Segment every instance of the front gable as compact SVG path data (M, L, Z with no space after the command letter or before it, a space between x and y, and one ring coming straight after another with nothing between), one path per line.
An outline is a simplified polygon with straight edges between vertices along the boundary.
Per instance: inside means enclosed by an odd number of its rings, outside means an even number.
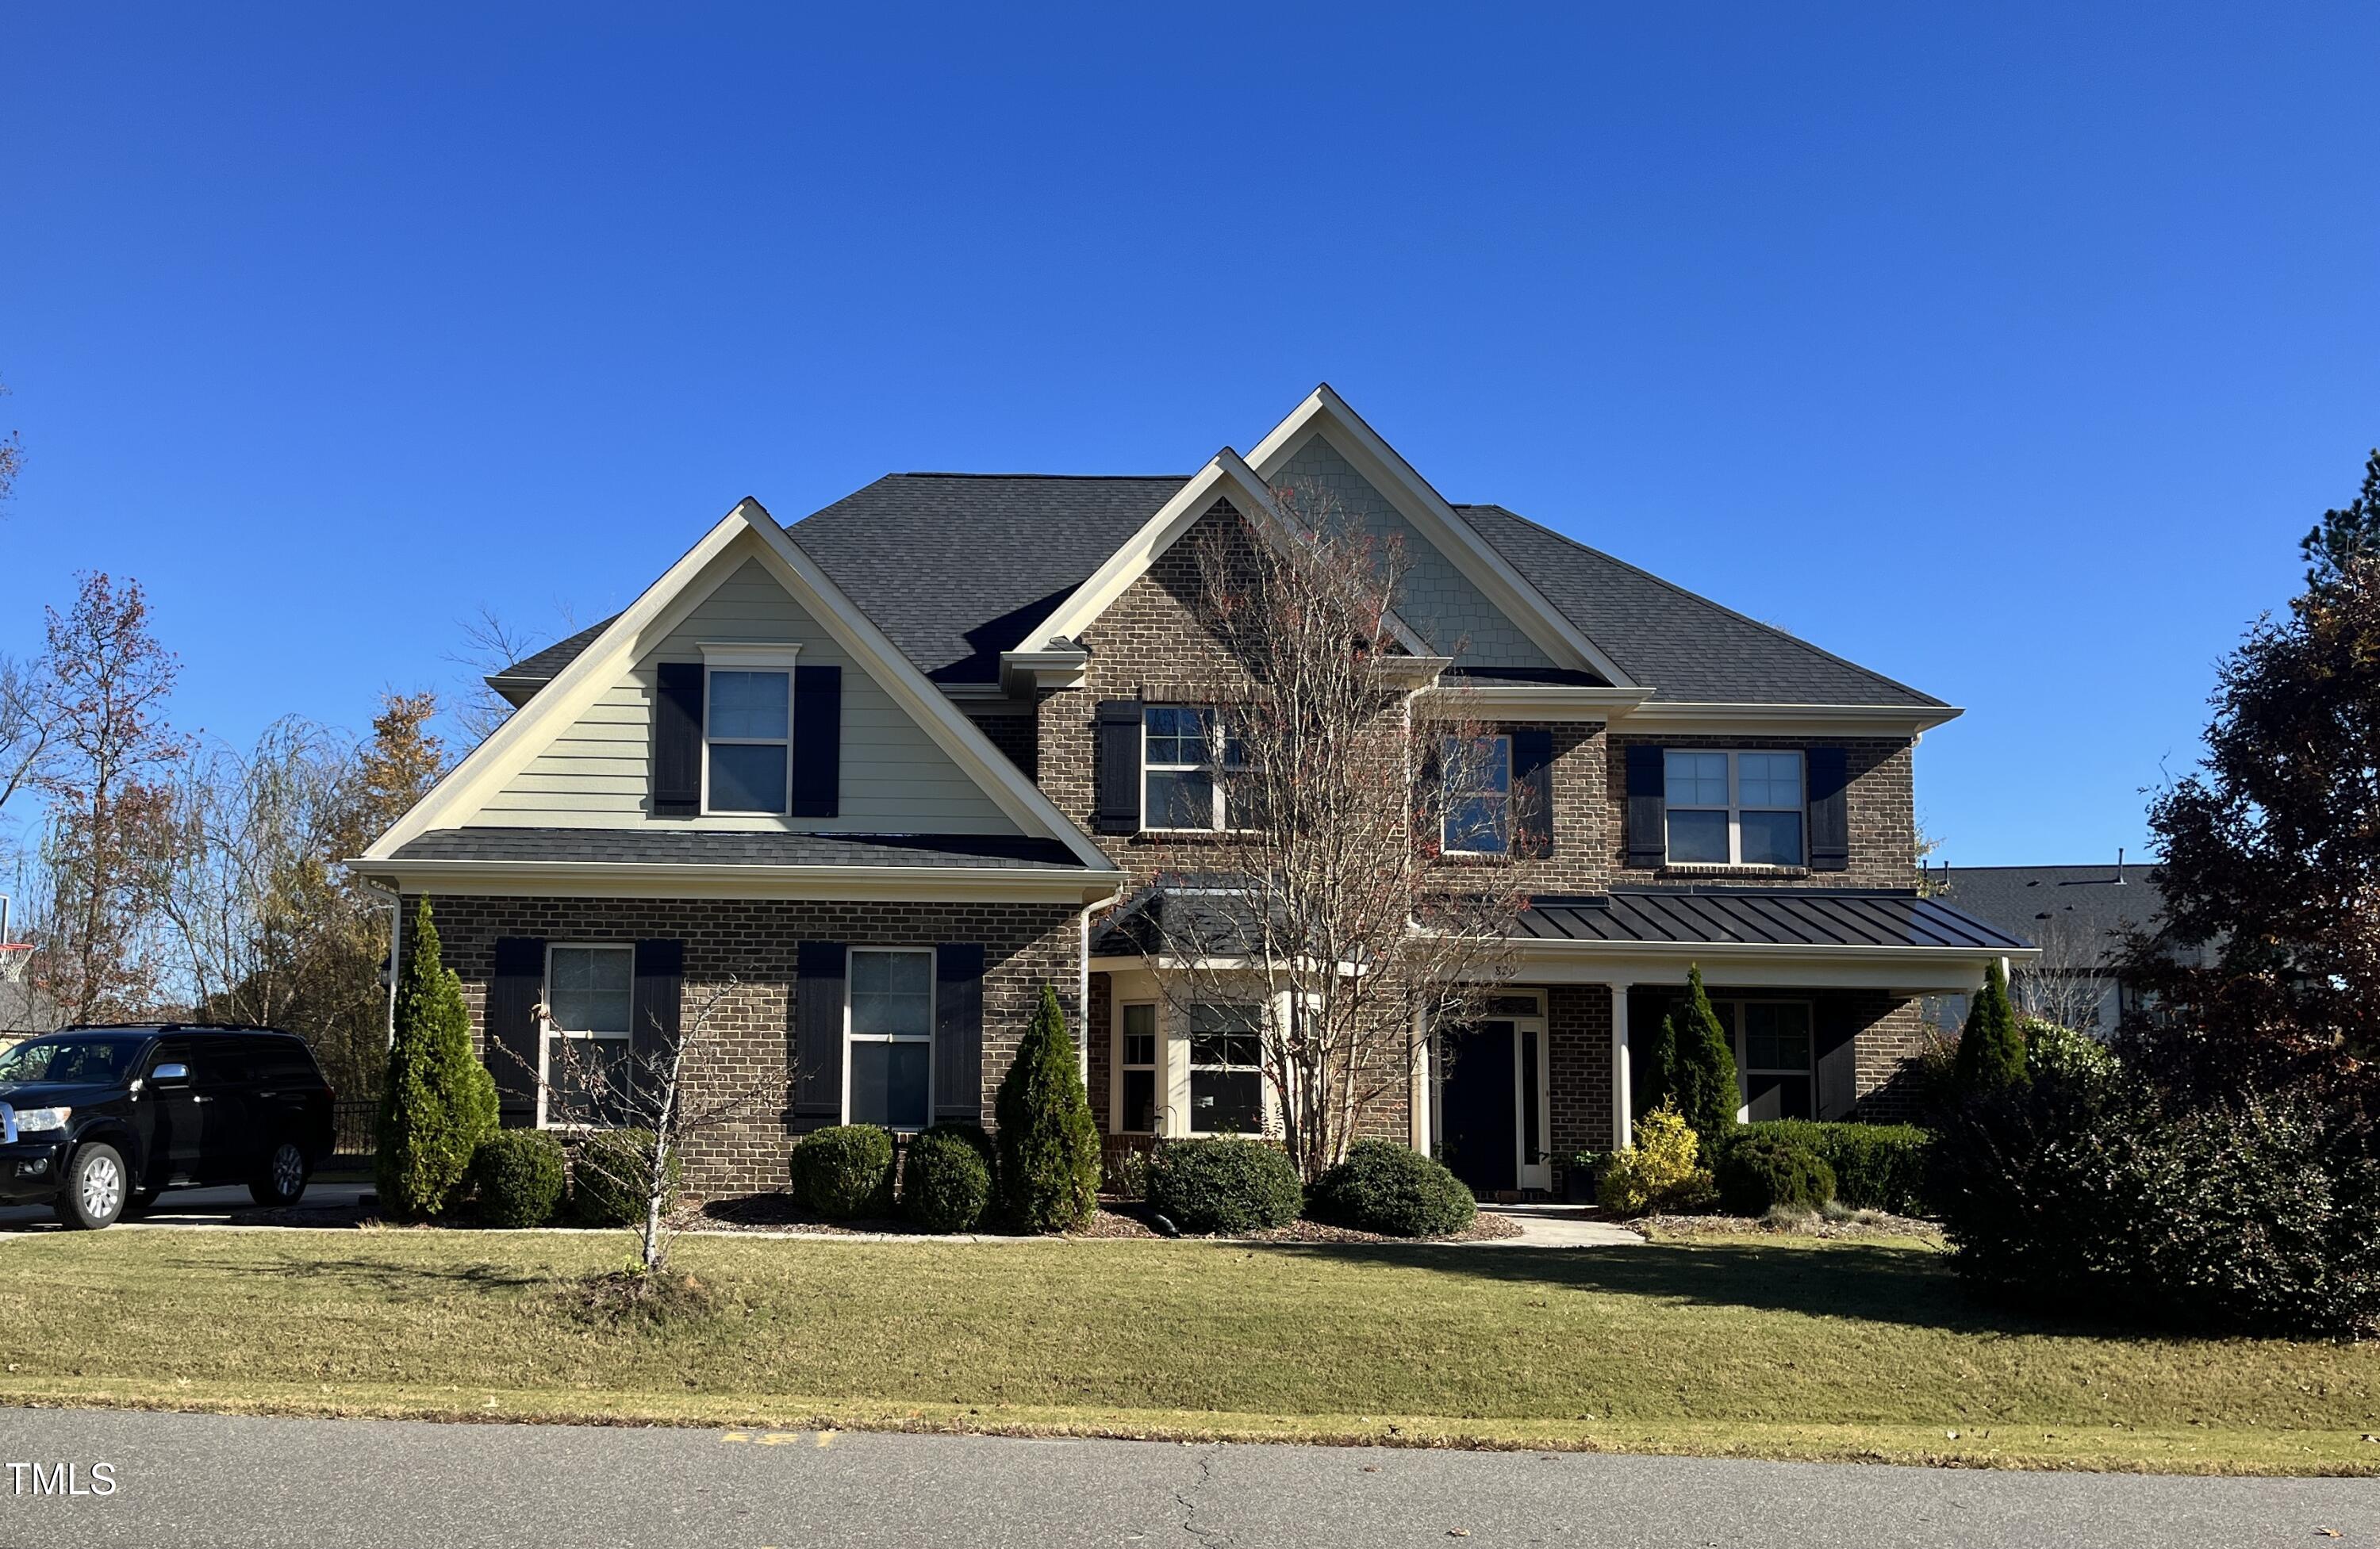
M404 860L408 847L430 834L613 831L665 841L670 834L978 836L986 842L1050 846L1081 865L1105 871L1105 857L868 621L757 502L744 502L601 633L543 690L461 763L360 858L366 865ZM756 648L800 668L825 669L839 684L840 708L825 724L838 740L838 804L832 816L672 815L655 810L657 725L664 665L702 661L748 656ZM797 778L807 687L796 679L794 711Z

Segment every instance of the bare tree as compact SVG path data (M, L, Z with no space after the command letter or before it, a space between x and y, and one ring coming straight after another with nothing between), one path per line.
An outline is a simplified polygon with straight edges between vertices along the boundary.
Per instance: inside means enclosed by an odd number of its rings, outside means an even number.
M529 634L499 616L492 608L483 604L475 616L459 622L460 644L447 660L465 670L468 681L462 697L451 707L462 743L476 747L508 720L515 708L488 685L485 679L533 653L534 644Z
M16 431L12 430L4 438L0 438L0 506L4 506L12 494L15 482L23 466L21 443ZM6 397L9 391L5 385L0 385L0 397Z
M1405 566L1397 545L1378 543L1325 499L1285 488L1255 522L1209 524L1194 538L1199 579L1196 609L1221 648L1206 667L1190 666L1187 699L1200 707L1170 730L1217 772L1207 781L1169 782L1157 795L1193 805L1220 799L1225 812L1220 841L1160 839L1166 871L1145 911L1168 1000L1198 1039L1257 1046L1287 1150L1309 1180L1337 1162L1381 1105L1402 1102L1424 1071L1429 1027L1464 1020L1503 973L1512 924L1526 900L1500 863L1443 865L1444 823L1475 826L1482 850L1550 817L1514 809L1485 775L1499 748L1458 690L1436 685L1446 659L1426 655L1393 613ZM1211 826L1202 813L1173 823L1152 812L1151 829ZM1253 1008L1209 1028L1220 1006Z
M2010 998L2020 1014L2073 1031L2095 1035L2099 1031L2101 1005L2113 987L2115 943L2098 928L2061 915L2041 923L2030 933L2041 950L2038 957L2019 966L2010 982Z
M0 655L0 813L19 792L34 787L47 768L55 743L55 727L46 664L23 662Z
M726 1068L720 1021L739 983L731 977L681 1005L681 1028L674 1033L650 1016L644 1035L617 1048L619 1040L577 1036L551 1022L551 1008L541 1004L535 1010L547 1044L542 1069L529 1068L549 1118L637 1132L635 1147L581 1145L576 1166L631 1169L626 1176L611 1175L615 1182L637 1191L643 1200L642 1216L634 1226L641 1265L649 1281L666 1272L672 1246L686 1219L677 1197L680 1162L695 1143L771 1104L785 1102L792 1079L761 1078L714 1089L702 1078Z

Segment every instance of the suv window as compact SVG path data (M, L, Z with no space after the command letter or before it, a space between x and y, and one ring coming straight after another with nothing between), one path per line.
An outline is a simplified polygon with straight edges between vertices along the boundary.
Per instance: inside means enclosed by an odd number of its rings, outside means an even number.
M261 1083L273 1085L314 1085L321 1080L314 1061L305 1046L295 1038L261 1037L249 1040L252 1048L251 1064L253 1078Z

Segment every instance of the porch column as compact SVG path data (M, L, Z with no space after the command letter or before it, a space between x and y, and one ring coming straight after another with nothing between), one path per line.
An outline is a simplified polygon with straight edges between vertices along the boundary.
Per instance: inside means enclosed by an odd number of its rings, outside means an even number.
M1633 1136L1631 1065L1628 1030L1630 985L1622 981L1610 984L1611 1010L1611 1045L1613 1110L1613 1148L1625 1149L1631 1144Z

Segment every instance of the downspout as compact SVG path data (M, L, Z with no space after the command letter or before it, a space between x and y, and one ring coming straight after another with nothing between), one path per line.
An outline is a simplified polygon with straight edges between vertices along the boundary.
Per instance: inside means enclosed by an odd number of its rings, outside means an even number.
M1092 1035L1089 1018L1090 971L1088 966L1091 916L1098 903L1085 905L1078 917L1078 989L1077 1045L1079 1073L1087 1093L1088 1089L1090 1040Z
M358 878L359 885L368 892L387 902L391 914L391 942L388 958L385 1023L385 1047L393 1050L395 1038L396 993L399 970L401 934L403 917L401 894L368 879Z

